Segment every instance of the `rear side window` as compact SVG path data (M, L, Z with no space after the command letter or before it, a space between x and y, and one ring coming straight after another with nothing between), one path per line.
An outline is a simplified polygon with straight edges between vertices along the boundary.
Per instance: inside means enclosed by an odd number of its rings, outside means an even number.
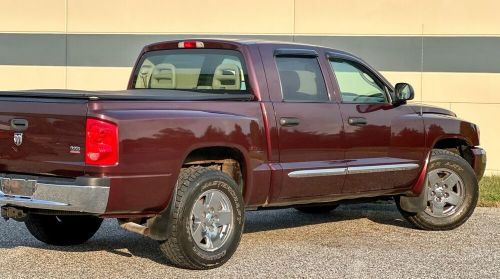
M276 57L276 61L280 79L283 98L286 101L293 101L316 102L327 101L328 97L326 87L323 76L321 72L319 64L316 58L302 57L280 57Z
M144 55L135 74L134 88L139 89L147 88L154 89L170 89L204 91L221 91L239 93L237 92L247 91L247 75L243 60L239 52L232 50L196 49L182 49L178 50L166 50L149 52Z

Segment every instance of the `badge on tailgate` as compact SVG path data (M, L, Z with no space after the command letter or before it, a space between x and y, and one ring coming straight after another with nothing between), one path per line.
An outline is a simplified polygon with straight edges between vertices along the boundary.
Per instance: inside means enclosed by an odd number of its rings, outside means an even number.
M31 196L33 195L36 188L37 180L16 179L12 178L8 178L2 177L4 178L0 178L0 189L4 194L8 195Z

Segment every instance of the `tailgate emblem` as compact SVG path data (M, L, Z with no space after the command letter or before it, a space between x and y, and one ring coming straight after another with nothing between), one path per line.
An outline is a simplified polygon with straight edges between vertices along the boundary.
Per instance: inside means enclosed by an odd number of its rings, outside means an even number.
M70 146L70 153L75 154L80 154L80 149L82 149L78 146Z
M14 133L14 135L13 140L16 145L19 146L22 144L23 140L23 133Z

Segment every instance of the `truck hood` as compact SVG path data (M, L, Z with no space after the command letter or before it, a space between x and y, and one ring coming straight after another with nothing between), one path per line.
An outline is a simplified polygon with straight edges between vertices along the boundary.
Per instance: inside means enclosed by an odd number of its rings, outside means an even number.
M454 117L458 116L455 113L450 110L443 108L435 106L424 104L409 104L409 105L416 113L429 114L435 114L446 115Z

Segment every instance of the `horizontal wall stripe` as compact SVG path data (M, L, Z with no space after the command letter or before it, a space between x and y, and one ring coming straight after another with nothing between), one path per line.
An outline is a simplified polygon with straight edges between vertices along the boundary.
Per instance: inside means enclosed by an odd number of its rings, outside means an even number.
M48 66L66 66L66 35L62 34L0 34L0 65L25 65Z
M206 34L192 35L172 34L162 35L140 34L10 34L1 33L0 38L0 65L80 66L99 67L128 67L132 66L141 48L145 45L153 42L191 37L259 39L283 41L292 41L325 46L348 51L361 57L378 69L384 71L420 72L421 68L422 40L424 49L423 72L460 72L483 73L500 73L500 37L426 37L414 36L319 36L301 35L297 36L287 35L220 35Z
M424 38L424 71L445 72L451 71L454 72L473 72L498 73L500 68L500 37L434 37Z
M121 34L117 35L80 35L70 34L68 37L68 66L94 66L105 67L109 66L118 67L129 67L133 65L142 47L148 44L161 41L172 40L196 37L211 38L217 38L221 35L131 35L129 34L125 35ZM292 36L231 36L225 35L224 38L236 38L251 39L255 38L260 39L266 39L284 41L291 41Z

